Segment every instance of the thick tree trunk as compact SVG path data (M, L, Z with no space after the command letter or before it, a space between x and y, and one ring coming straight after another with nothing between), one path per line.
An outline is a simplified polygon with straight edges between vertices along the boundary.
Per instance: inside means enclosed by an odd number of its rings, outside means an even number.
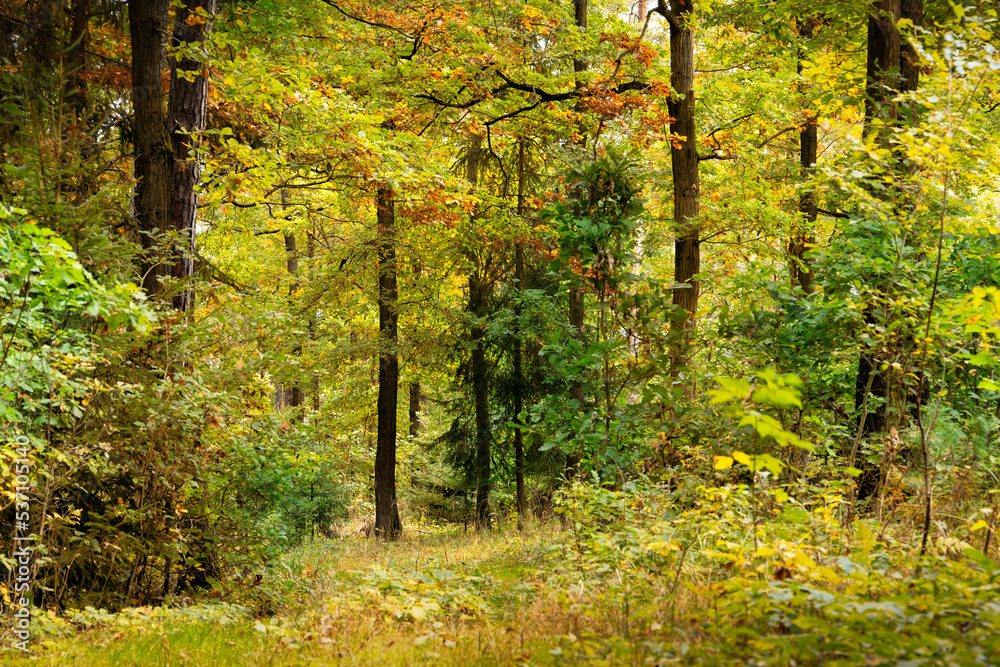
M871 6L868 22L865 118L865 133L870 132L876 119L889 123L896 121L896 109L890 102L899 89L900 70L899 72L901 42L897 24L901 16L901 0L880 0Z
M199 137L206 125L208 81L205 75L206 66L201 60L188 56L170 59L170 86L167 119L167 125L170 131L174 162L171 204L171 228L179 237L174 250L172 276L176 279L188 279L194 274L195 228L198 197L196 189L200 179L200 166L198 157ZM177 10L171 47L199 47L207 40L217 0L186 0ZM193 293L189 285L173 297L173 307L182 313L193 308Z
M66 54L66 60L70 79L67 83L64 99L69 106L79 128L85 133L90 130L89 107L89 97L87 81L87 54L89 46L89 23L91 11L91 0L76 0L73 4L69 47ZM89 139L84 141L84 158L89 158L92 151Z
M128 9L132 50L132 82L134 165L137 182L134 200L134 211L143 252L140 265L142 287L150 297L156 297L162 293L161 277L170 275L169 257L164 255L162 241L170 226L171 195L173 184L173 152L167 128L161 77L164 67L164 45L163 36L166 32L167 1L163 0L129 0Z
M376 199L378 230L378 295L380 340L378 401L377 406L377 438L374 475L375 517L373 534L390 540L398 538L402 531L396 496L396 428L399 370L397 351L398 339L398 308L394 193L390 185L379 185Z
M901 91L915 91L919 85L919 61L915 48L909 43L901 43L900 55ZM900 18L910 20L915 27L922 27L924 23L924 0L901 0L900 9Z

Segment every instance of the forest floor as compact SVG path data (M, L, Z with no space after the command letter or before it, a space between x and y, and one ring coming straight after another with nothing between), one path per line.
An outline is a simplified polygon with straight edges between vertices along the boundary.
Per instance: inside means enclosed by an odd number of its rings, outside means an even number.
M931 556L918 558L919 535L904 541L875 522L860 521L843 530L825 505L804 503L803 516L787 510L753 532L723 534L721 526L755 520L713 504L711 517L687 510L673 523L650 521L645 512L660 510L607 493L600 502L587 498L590 526L575 521L532 523L524 533L511 526L479 534L454 526L409 525L401 540L388 543L359 536L356 527L338 539L316 539L290 552L262 578L230 583L229 601L176 599L168 606L127 609L115 614L88 608L66 617L36 616L33 664L89 666L148 665L524 665L553 664L866 665L889 664L936 665L1000 664L1000 567L962 541L933 540ZM600 507L625 510L627 521L601 515Z
M132 665L482 664L518 664L533 660L540 650L552 659L553 640L573 634L569 619L549 613L538 593L544 589L548 570L564 557L562 545L569 536L556 521L524 532L501 530L479 534L458 528L414 527L400 541L388 543L351 534L339 539L317 540L286 555L266 594L269 600L281 600L281 613L261 620L240 605L208 602L170 609L136 608L113 616L94 611L83 611L74 631L63 635L53 627L33 660L36 664L89 666ZM251 606L254 596L249 590L244 604Z

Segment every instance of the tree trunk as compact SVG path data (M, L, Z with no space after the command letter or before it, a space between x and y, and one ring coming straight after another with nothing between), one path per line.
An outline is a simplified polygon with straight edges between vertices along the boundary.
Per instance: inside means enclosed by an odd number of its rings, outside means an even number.
M919 85L919 62L916 50L911 43L907 42L900 45L900 55L901 91L915 91ZM900 18L910 20L915 27L922 27L924 23L924 0L901 0L900 11Z
M80 130L84 133L90 131L89 104L89 97L87 81L87 54L89 46L89 23L91 12L91 0L76 0L73 4L69 47L66 54L69 80L64 95L65 101L69 106ZM84 159L89 158L92 152L91 141L85 138Z
M421 395L421 386L418 378L414 378L409 385L409 433L412 438L417 438L421 430L421 421L420 417L422 396ZM414 261L412 269L414 277L414 290L418 289L419 280L422 273L422 265L420 260ZM415 361L410 362L415 366Z
M891 101L899 89L900 70L899 72L901 42L897 24L901 16L901 0L880 0L871 6L868 22L865 117L865 133L872 131L876 118L891 124L896 120L896 110Z
M416 438L420 435L421 425L420 415L421 391L420 382L416 380L409 382L409 433L412 438Z
M379 370L379 385L377 409L377 438L374 477L375 515L373 534L391 540L398 538L402 531L396 496L396 428L399 369L397 352L398 338L398 308L394 193L390 185L379 185L377 191L376 203L378 226L378 296L380 343Z
M132 98L134 115L132 121L134 148L134 168L137 181L134 203L134 211L143 252L140 265L142 287L150 297L157 297L163 292L161 278L170 275L169 258L164 256L161 243L170 226L171 196L173 184L173 152L167 128L161 77L164 66L164 36L167 26L167 0L129 0L128 7L132 53Z
M903 45L897 25L901 18L907 18L918 26L923 24L923 0L881 0L872 7L868 22L865 121L864 133L879 132L877 144L889 147L890 134L881 127L899 125L901 112L906 122L912 122L915 111L904 104L897 104L893 99L901 92L915 90L919 84L919 73L915 50L909 44ZM855 408L859 411L858 426L862 436L874 433L884 433L889 430L892 404L900 400L899 387L894 386L888 371L882 371L883 360L876 347L864 347L860 353L855 388ZM883 304L891 297L884 291L887 286L876 283L873 296L864 313L866 326L874 328L881 324ZM883 476L878 468L866 464L857 466L864 469L858 483L858 498L864 498L876 493ZM892 189L901 195L894 202L894 208L905 209L908 205L901 190ZM900 172L906 168L899 164Z
M485 323L476 322L471 335L474 346L472 353L472 370L475 407L476 437L476 463L477 485L475 521L477 530L490 527L489 496L491 485L491 435L488 398L488 379L485 352ZM484 314L486 286L481 279L470 276L470 308L477 317Z
M814 292L814 277L811 260L806 258L805 254L808 248L815 243L814 230L818 212L814 193L810 190L802 190L799 199L800 222L794 229L789 245L790 270L793 287L798 286L806 296ZM811 177L818 155L818 132L816 116L813 110L806 108L803 113L808 116L805 120L799 137L800 161L803 183ZM800 38L811 39L814 32L814 21L811 17L798 22ZM799 50L797 68L799 75L803 72L803 53Z
M312 395L311 400L313 412L318 413L320 409L320 375L318 370L314 367L312 381ZM314 261L315 257L315 238L312 228L307 234L307 255L309 262L308 266L310 279L314 278L315 265ZM308 327L309 329L309 339L312 347L315 351L316 335L316 313L315 308L310 308ZM313 421L318 417L314 414Z
M486 276L486 262L478 257L473 257L474 266L470 272L468 281L469 295L469 311L476 319L470 335L473 345L471 358L476 431L476 451L475 462L476 486L475 525L477 530L490 527L489 500L491 485L491 434L488 395L488 376L485 349L485 323L487 299L489 287ZM479 152L481 148L481 137L475 135L469 154L466 177L471 187L475 188L478 182L479 162Z
M585 345L585 297L583 285L579 284L570 286L568 312L569 323L581 345ZM587 0L574 0L574 15L576 27L582 31L586 30L588 4ZM582 456L578 451L567 452L564 473L567 479L572 479L577 474ZM585 407L585 394L583 382L575 381L570 387L570 395L577 403L578 409L582 412ZM584 87L584 81L579 75L589 69L586 61L581 58L574 58L574 71L577 75L575 84L578 89ZM578 144L582 147L586 145L585 128L581 118L580 137ZM577 112L582 114L583 108L582 103L577 102ZM585 197L582 192L576 196ZM582 201L580 209L584 208Z
M514 417L515 472L517 517L519 530L523 530L526 507L524 487L524 466L523 433L519 416L523 410L523 401L524 379L522 364L522 345L520 337L520 322L522 314L520 299L515 300L513 331ZM518 148L518 178L517 211L518 216L523 219L525 212L526 174L524 138L520 138ZM519 294L523 291L523 246L515 240L515 276L516 288Z
M674 140L671 155L673 187L673 220L675 232L674 282L688 287L674 289L672 303L688 313L686 321L675 323L675 328L683 329L684 335L678 346L675 362L677 367L685 364L691 336L695 329L700 287L695 277L700 271L700 228L698 222L700 195L699 164L695 118L695 69L694 36L688 18L693 9L693 0L672 0L668 18L670 25L671 83L672 90L667 110L673 121L670 127Z
M293 231L285 231L283 234L286 253L286 268L293 281L289 288L289 305L294 309L294 299L297 293L299 285L299 270L296 238ZM300 422L303 416L301 407L303 403L303 393L299 379L296 378L290 390L289 405L293 410L295 420ZM301 361L302 351L302 345L298 338L293 348L293 356ZM283 189L282 194L283 209L287 206L285 192Z
M172 229L179 237L174 250L172 277L179 280L189 279L193 274L194 262L196 213L198 199L196 189L200 179L200 165L197 153L200 141L199 135L204 131L206 121L208 84L205 64L196 58L186 56L170 60L170 87L167 118L174 158L171 210ZM207 40L215 10L216 0L186 0L177 10L172 41L173 49L186 45L192 48L202 45ZM193 308L193 292L187 284L172 300L174 309L183 312Z

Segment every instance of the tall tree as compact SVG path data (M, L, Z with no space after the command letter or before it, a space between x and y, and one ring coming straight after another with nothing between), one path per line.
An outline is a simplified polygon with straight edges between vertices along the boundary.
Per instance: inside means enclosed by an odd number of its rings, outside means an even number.
M523 429L520 421L523 408L523 398L525 381L523 369L521 329L522 306L518 297L514 310L513 334L514 414L515 484L518 528L523 530L526 505L524 486L524 462ZM517 181L517 213L519 218L524 219L526 212L525 200L526 192L527 174L525 158L525 140L522 136L518 142ZM524 289L524 250L520 241L515 240L515 281L518 294Z
M920 26L923 21L923 0L880 0L871 6L868 20L865 112L865 134L878 133L876 142L888 147L891 140L890 132L900 121L900 109L904 110L903 122L912 122L912 111L894 101L900 92L915 90L919 84L919 73L915 49L910 45L904 44L898 26L900 19L904 18ZM888 372L882 372L878 348L872 347L861 350L855 388L855 407L859 412L861 434L884 433L889 429L893 388ZM877 284L871 286L873 290L872 300L864 311L865 323L872 327L879 327L887 285ZM889 192L902 197L892 205L897 208L905 208L905 195L894 188ZM860 495L866 495L875 489L867 487ZM896 169L903 169L902 164L897 164Z
M486 356L486 323L488 299L492 284L487 276L488 260L472 251L473 265L470 270L468 281L469 298L468 311L474 319L470 336L473 344L471 364L476 431L475 471L476 485L475 524L477 530L490 527L489 498L491 487L491 426L490 422L488 372ZM482 137L475 134L467 155L466 166L466 179L474 190L478 183L482 148ZM472 212L471 219L474 225L476 213Z
M131 126L134 145L134 170L137 181L134 199L134 212L143 253L140 264L141 284L148 295L155 296L162 293L162 278L170 274L168 259L161 254L161 243L170 226L171 200L173 185L173 149L167 127L161 75L165 64L164 36L167 32L167 0L128 0L128 11L132 52L132 93L133 115Z
M216 7L216 0L185 0L177 10L171 43L172 53L170 60L170 84L167 115L174 161L170 215L172 231L177 233L179 240L174 252L172 274L174 279L185 279L193 275L195 243L195 227L198 198L196 189L200 178L200 162L198 158L199 136L205 128L208 92L207 65L198 57L208 37ZM173 308L185 312L193 307L193 294L190 287L185 287L173 297Z
M398 351L398 308L396 244L395 197L392 187L387 184L378 184L376 198L378 271L379 345L379 385L377 405L377 436L374 469L375 518L372 534L392 541L403 532L398 510L396 488L396 451L397 409L399 374Z
M583 281L575 281L570 285L568 314L569 324L582 347L586 343L585 332L585 293ZM574 19L576 27L581 31L585 31L587 27L587 18L588 4L587 0L574 0ZM585 395L583 381L575 380L570 387L570 396L577 402L577 409L582 412L585 408ZM571 478L575 476L581 460L581 452L571 451L567 453L565 468L566 477ZM575 86L578 92L586 86L582 75L588 68L587 62L579 57L574 57ZM585 127L581 121L578 144L582 149L586 144L586 134ZM573 194L583 200L587 195L584 189L579 189ZM584 109L582 100L578 100L576 106L577 113L582 113ZM584 209L582 202L579 208Z
M805 188L800 191L799 202L799 212L801 217L793 228L788 250L789 254L792 285L800 288L804 294L811 294L814 290L814 277L812 263L806 255L807 249L816 242L813 231L818 215L818 208L814 193L809 189ZM799 137L799 154L803 182L809 180L818 156L818 130L816 114L811 108L803 109L802 127ZM813 37L816 20L812 17L797 21L800 40L807 40ZM800 44L797 55L797 70L800 77L803 71L803 62L805 55Z
M670 126L673 139L671 158L673 189L673 222L675 230L674 277L675 284L688 286L673 290L673 304L689 313L687 320L677 326L683 326L686 333L678 352L677 363L685 363L687 340L695 328L700 289L696 276L700 273L700 228L698 222L700 195L699 158L697 151L694 35L692 24L693 0L665 0L659 0L656 11L665 17L669 23L670 45L671 94L667 110L672 120Z

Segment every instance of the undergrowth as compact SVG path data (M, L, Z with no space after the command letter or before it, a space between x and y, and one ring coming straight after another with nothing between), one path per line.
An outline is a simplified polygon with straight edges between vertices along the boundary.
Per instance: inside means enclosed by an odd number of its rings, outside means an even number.
M126 609L116 615L91 608L36 615L34 627L43 636L32 659L41 664L112 665L151 664L487 664L952 665L995 664L1000 658L1000 567L971 543L981 534L974 510L968 519L939 525L929 554L918 558L919 540L902 529L906 522L887 524L847 519L844 499L836 486L797 492L787 486L769 488L757 478L755 484L669 488L641 483L613 489L577 482L558 498L560 520L480 534L423 524L412 528L399 543L386 543L355 536L311 542L287 554L276 566L220 587L230 601L174 599L163 607ZM898 519L918 508L895 508Z

